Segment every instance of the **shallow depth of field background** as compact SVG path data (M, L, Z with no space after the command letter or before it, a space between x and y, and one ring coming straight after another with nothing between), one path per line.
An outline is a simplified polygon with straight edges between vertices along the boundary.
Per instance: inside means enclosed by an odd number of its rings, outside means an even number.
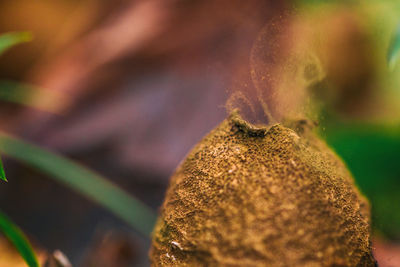
M251 60L255 42L261 35L263 51L275 51L278 58L287 56L283 51L294 43L309 43L308 26L326 34L320 53L324 56L320 64L324 77L302 88L308 93L305 102L312 101L312 119L320 121L319 133L347 163L360 188L372 203L374 243L381 266L400 266L400 66L397 62L400 39L400 5L393 1L336 1L328 1L150 0L79 0L9 0L0 2L0 33L15 31L31 31L34 40L17 46L0 56L0 130L73 160L99 173L142 201L156 212L161 203L171 174L193 145L225 118L233 96L245 95L252 106L238 96L234 105L242 108L249 118L260 121L257 93L250 73L250 69L267 67L268 71L289 79L283 67L279 72L268 56L263 57L261 65ZM148 266L147 253L151 240L84 196L62 185L38 169L6 156L2 156L9 182L0 184L0 208L21 227L38 250L51 251L59 249L66 254L75 266ZM283 118L287 111L271 98L277 87L264 85L263 95L275 114ZM282 22L279 32L294 39L277 38L274 34L262 34L266 26ZM291 87L282 84L277 95L284 102L291 96Z

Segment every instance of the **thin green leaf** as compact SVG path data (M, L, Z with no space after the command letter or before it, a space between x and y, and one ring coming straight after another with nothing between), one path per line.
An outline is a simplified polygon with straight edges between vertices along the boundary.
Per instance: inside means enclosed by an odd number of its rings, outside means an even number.
M12 47L18 44L28 42L32 40L33 38L32 34L29 32L10 32L0 35L0 55Z
M50 177L79 192L106 208L133 227L145 235L149 235L151 233L156 217L154 212L144 204L111 182L92 171L70 160L23 141L0 132L0 149L4 154L8 155L37 168L50 175Z
M0 100L20 104L37 109L43 110L49 112L56 112L59 107L58 104L62 102L61 95L50 91L46 91L40 88L30 84L5 80L0 82Z
M7 182L6 176L5 173L3 164L1 158L0 159L0 180L6 181Z
M389 69L392 70L394 69L396 65L400 55L400 25L398 25L396 32L393 34L390 46L388 50L388 54L387 58Z
M17 82L9 81L0 81L0 99L8 102L12 102L21 104L30 105L26 103L29 101L28 100L34 92L35 88L34 87L30 85Z
M28 240L20 229L4 214L0 211L0 230L4 233L7 238L16 248L27 264L31 267L38 267L40 266L38 262L37 258Z

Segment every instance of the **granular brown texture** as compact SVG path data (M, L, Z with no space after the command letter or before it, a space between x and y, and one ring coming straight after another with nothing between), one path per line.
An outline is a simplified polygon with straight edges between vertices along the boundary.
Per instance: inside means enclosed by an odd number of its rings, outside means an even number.
M241 119L237 113L233 113L195 147L181 164L173 176L155 229L150 256L152 266L375 266L370 244L369 204L359 193L347 168L337 156L312 132L310 123L305 120L289 123L288 127L278 124L268 127L256 127Z

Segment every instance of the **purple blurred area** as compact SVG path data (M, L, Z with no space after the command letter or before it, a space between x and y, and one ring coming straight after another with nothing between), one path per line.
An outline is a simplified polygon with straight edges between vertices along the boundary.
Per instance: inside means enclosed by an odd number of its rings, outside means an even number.
M0 31L31 30L36 38L31 44L25 44L14 48L0 58L0 75L2 79L28 82L59 96L56 100L50 100L51 112L3 102L0 108L3 130L82 163L112 180L156 210L162 201L169 177L191 147L222 120L226 117L225 104L235 86L234 82L248 66L249 52L258 32L273 17L283 13L284 2L258 0L250 1L223 0L217 1L191 0L106 1L94 0L77 1L49 0L38 1L18 0L0 2ZM8 186L1 186L1 208L21 226L38 245L50 251L61 249L76 266L146 266L149 242L103 209L35 170L7 158L5 162L9 181ZM101 263L97 255L102 255L102 249L118 254L123 250L127 258L122 263L106 264L114 259L112 255ZM109 244L100 240L112 240Z

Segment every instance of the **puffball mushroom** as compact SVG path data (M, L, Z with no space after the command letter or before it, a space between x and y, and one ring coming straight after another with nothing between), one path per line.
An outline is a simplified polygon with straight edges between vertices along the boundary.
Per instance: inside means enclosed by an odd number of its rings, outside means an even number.
M173 175L161 210L161 214L154 230L150 258L152 266L375 266L376 263L371 253L369 204L358 190L349 171L341 160L314 132L312 123L306 120L302 120L268 126L255 126L242 119L237 111L233 113L195 146Z

